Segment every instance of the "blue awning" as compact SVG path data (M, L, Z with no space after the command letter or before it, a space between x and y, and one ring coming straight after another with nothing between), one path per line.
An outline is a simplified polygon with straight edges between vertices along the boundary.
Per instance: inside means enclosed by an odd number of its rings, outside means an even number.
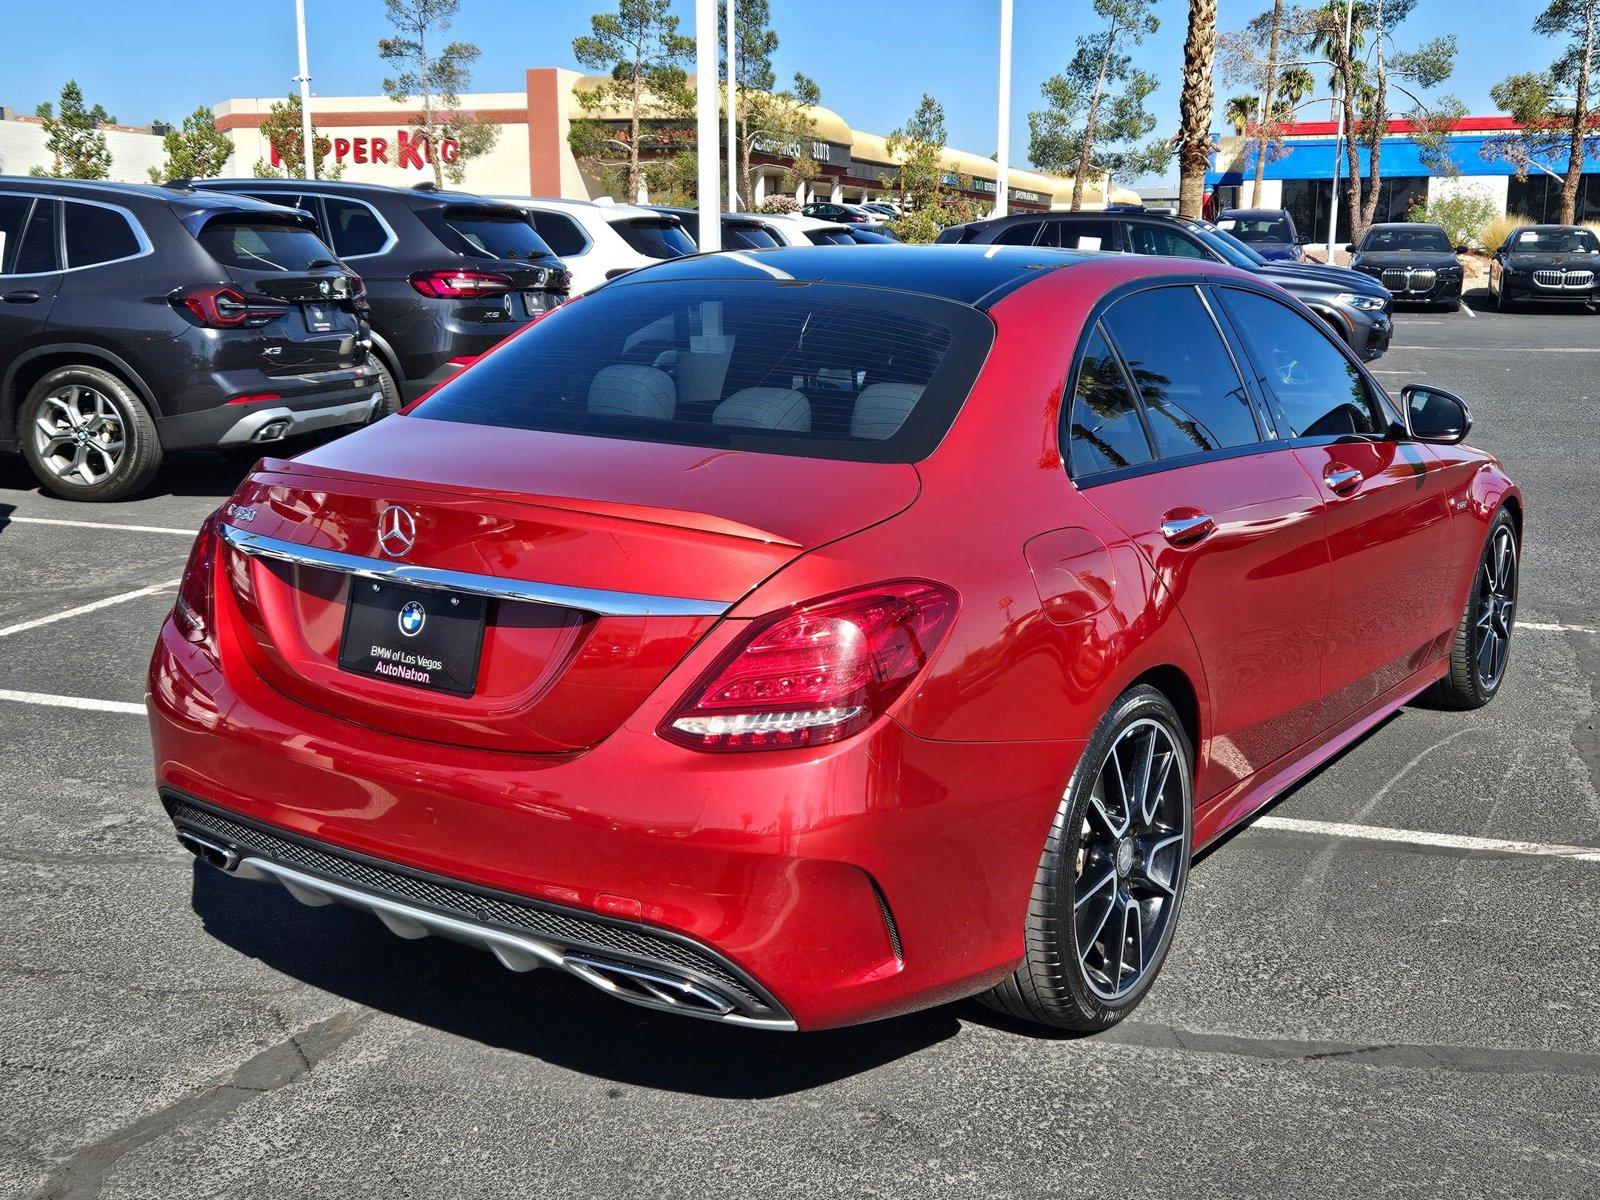
M1264 175L1269 180L1331 179L1337 146L1342 175L1348 168L1342 144L1332 137L1286 141L1282 157L1267 163ZM1517 171L1510 161L1483 158L1483 149L1493 138L1474 134L1447 138L1448 152L1460 176L1511 176ZM1380 163L1383 177L1431 176L1447 173L1424 161L1423 148L1410 137L1393 136L1383 140ZM1207 173L1207 186L1235 186L1254 176L1255 157L1253 150L1247 152L1242 170ZM1362 177L1370 175L1369 152L1365 147L1357 148ZM1546 164L1559 173L1565 172L1565 155L1558 164ZM1600 173L1600 160L1595 161L1594 172Z

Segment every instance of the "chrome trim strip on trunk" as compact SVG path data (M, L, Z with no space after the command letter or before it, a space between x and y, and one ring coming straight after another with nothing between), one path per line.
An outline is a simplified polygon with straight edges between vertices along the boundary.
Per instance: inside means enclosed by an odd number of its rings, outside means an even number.
M304 905L321 906L336 902L372 913L394 934L405 939L440 936L490 951L505 968L520 972L551 966L574 976L616 998L648 1008L758 1029L793 1032L799 1028L791 1018L750 1016L736 1011L733 999L712 990L709 985L686 978L675 978L665 966L647 970L564 949L526 934L495 928L362 890L261 857L246 854L229 872L241 878L277 882ZM610 974L625 975L639 981L643 991L617 986Z
M416 587L575 609L605 616L676 617L721 617L731 606L730 602L591 589L438 569L403 562L364 557L272 538L223 523L219 532L228 545L242 554L344 573L355 577L387 581Z

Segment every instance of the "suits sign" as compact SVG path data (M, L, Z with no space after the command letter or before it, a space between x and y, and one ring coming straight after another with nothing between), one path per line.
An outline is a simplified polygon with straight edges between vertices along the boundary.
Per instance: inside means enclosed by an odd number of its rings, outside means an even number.
M319 136L316 143L324 161L331 155L334 163L389 164L405 170L424 170L434 162L433 143L423 134L412 130L398 129L393 139L380 136L333 137ZM461 147L455 139L446 138L441 141L438 153L439 160L448 164L456 161ZM270 160L274 167L283 167L283 160L277 148L269 139Z

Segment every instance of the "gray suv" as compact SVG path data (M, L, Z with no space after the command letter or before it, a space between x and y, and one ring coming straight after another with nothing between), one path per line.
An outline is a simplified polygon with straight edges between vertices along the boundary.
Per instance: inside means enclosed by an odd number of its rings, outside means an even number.
M1365 361L1375 360L1387 350L1391 338L1393 297L1368 274L1313 263L1270 263L1249 246L1209 222L1163 215L1136 208L1113 208L1102 211L1021 214L949 227L940 233L939 242L1026 245L1057 248L1184 257L1224 263L1255 274L1285 289L1317 314Z
M64 499L107 501L133 494L149 484L168 449L235 448L254 450L298 433L366 423L379 403L378 379L370 366L361 278L337 262L306 214L234 196L204 194L185 188L0 177L0 452L20 452L45 488Z

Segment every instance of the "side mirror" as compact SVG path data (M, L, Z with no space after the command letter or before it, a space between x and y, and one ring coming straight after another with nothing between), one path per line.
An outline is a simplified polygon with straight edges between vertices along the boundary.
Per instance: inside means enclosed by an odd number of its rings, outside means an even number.
M1470 253L1470 247L1464 244L1455 246L1454 251L1457 255L1462 255Z
M1450 392L1424 385L1411 384L1404 387L1401 393L1401 406L1408 434L1416 441L1441 444L1457 444L1465 439L1471 428L1471 417L1466 403Z
M1345 252L1351 254L1355 254L1357 249L1355 243L1347 243L1344 247Z
M1307 234L1302 233L1297 235L1296 244L1303 246L1311 244L1311 237Z

